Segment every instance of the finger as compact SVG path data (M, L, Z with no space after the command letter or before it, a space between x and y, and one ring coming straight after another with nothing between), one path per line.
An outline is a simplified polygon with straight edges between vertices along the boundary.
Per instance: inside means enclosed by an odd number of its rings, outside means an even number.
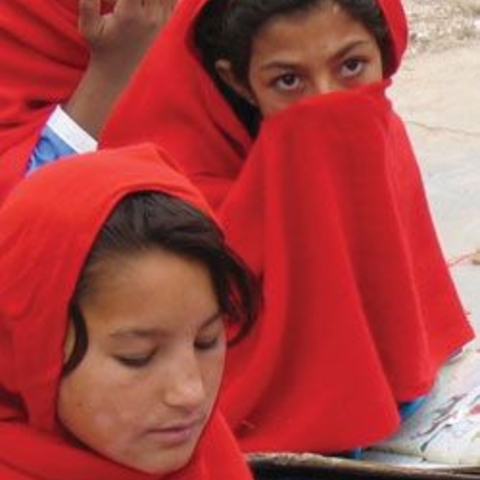
M169 14L170 15L172 14L177 4L178 4L179 0L168 0L167 2L167 6Z
M79 19L78 23L80 32L86 37L84 38L90 39L95 36L96 32L98 31L99 25L101 21L101 0L79 0Z
M115 9L119 14L126 15L138 15L143 13L143 0L116 0L116 4Z
M154 17L163 22L170 17L177 2L177 0L142 0L145 8L147 12L150 17Z

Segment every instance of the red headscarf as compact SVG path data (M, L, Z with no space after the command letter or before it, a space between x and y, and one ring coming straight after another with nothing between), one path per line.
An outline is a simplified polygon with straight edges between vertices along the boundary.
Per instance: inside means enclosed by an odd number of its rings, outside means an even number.
M403 127L384 95L386 84L312 99L264 122L255 145L201 65L191 39L192 25L206 0L181 0L174 16L154 45L117 107L103 133L103 145L117 145L149 139L163 146L174 156L220 214L231 242L265 281L265 313L248 340L231 351L223 406L244 450L279 450L332 452L369 444L391 434L398 426L397 402L411 400L428 392L443 361L472 336L438 246L413 153ZM407 32L404 12L399 0L378 0L387 20L392 40L396 70L406 46ZM28 0L9 0L26 6Z
M208 208L198 191L177 171L165 155L152 146L145 145L126 149L108 150L59 163L33 175L12 191L0 212L0 367L0 478L25 478L51 480L113 480L151 480L166 477L157 475L146 475L122 466L90 452L73 446L61 437L56 419L56 395L63 362L63 347L68 319L68 306L84 261L99 230L112 209L128 193L142 191L161 191L185 200L208 213ZM247 480L251 478L232 436L218 412L214 412L192 460L186 468L168 477L175 480L228 479Z

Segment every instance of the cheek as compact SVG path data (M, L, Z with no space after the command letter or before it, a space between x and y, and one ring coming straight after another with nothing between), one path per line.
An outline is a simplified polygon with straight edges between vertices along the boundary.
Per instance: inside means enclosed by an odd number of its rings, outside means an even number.
M121 443L132 434L131 426L135 425L138 412L142 410L137 400L129 395L129 389L122 384L111 380L112 376L99 366L94 370L86 368L82 364L61 382L58 399L58 416L61 423L77 438L92 448L102 452L104 444L114 448Z
M226 350L226 346L222 344L222 347L218 349L218 351L203 360L202 368L204 372L204 382L206 386L208 399L212 405L214 404L222 382L225 360Z
M249 76L249 88L251 92L251 96L253 100L254 105L259 109L263 117L271 114L274 108L275 101L273 93L271 88L263 82L256 76L254 71L250 71Z
M371 69L370 73L367 80L368 83L372 83L381 81L384 77L383 75L383 71L381 65L376 65L375 67Z
M264 86L257 87L252 87L256 102L256 105L261 113L262 117L267 117L279 111L287 106L284 103L274 91Z
M383 67L383 63L380 51L378 51L376 56L373 62L372 63L370 70L369 78L370 82L374 82L381 81L384 77Z
M290 95L283 95L272 86L253 77L251 77L250 82L251 87L256 103L256 105L260 111L263 117L267 117L276 113L299 101L300 98L297 98Z
M266 98L263 104L259 103L259 107L263 117L268 117L277 113L301 100L301 97L293 99L289 98L289 99L282 98L278 95L273 95L269 98Z

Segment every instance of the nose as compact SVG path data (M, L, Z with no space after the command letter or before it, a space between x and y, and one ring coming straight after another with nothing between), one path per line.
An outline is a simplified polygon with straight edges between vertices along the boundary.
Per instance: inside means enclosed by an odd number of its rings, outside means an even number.
M324 94L335 92L343 89L342 85L335 78L327 74L323 74L325 75L320 75L316 77L313 83L311 95L315 95Z
M193 348L191 351L183 352L172 365L168 374L168 381L166 386L164 399L166 404L172 407L179 408L189 411L194 411L204 403L206 398L206 391L201 369Z

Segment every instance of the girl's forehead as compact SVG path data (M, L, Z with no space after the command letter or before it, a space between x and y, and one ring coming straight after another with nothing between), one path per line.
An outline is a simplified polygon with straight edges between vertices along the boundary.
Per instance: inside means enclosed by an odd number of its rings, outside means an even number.
M298 47L307 48L322 48L332 42L336 43L349 40L353 37L361 36L374 38L366 27L346 12L343 8L329 1L327 6L322 3L318 7L298 15L291 16L287 14L274 17L259 30L253 41L253 54L259 45L272 51Z
M121 261L110 261L104 265L105 270L90 294L86 296L82 305L86 317L91 319L92 328L106 332L116 331L120 332L131 331L146 332L150 334L180 330L184 327L192 331L200 328L204 321L218 313L218 302L208 268L201 263L160 249L155 249L138 255L128 256Z

